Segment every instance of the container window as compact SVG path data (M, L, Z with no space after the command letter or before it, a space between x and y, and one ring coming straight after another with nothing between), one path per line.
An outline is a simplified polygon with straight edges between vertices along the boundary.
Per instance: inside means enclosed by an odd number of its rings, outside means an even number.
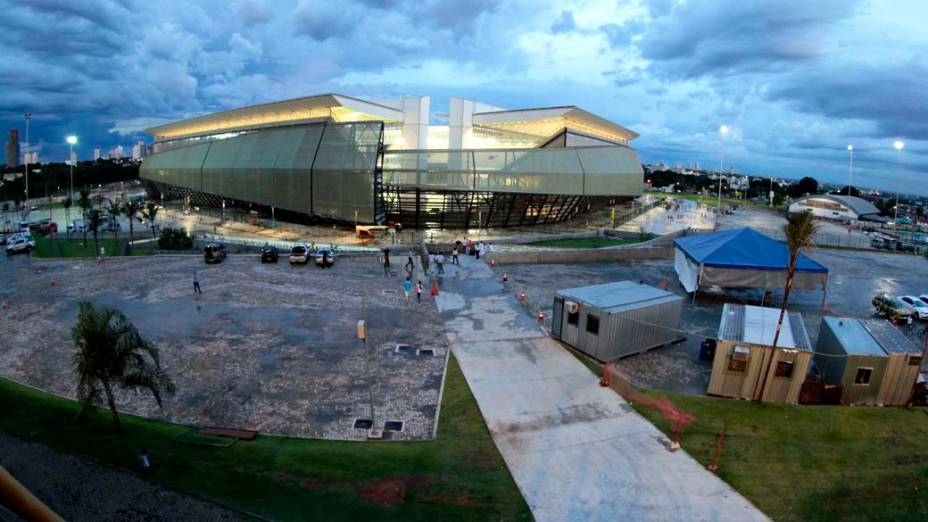
M857 372L855 377L854 384L861 385L869 385L872 373L872 368L858 368Z
M600 323L598 317L593 315L588 314L586 321L586 331L594 335L598 335Z
M922 357L920 356L913 356L909 358L908 363L909 366L921 366L922 361Z
M568 324L576 327L579 323L579 312L576 312L572 313L568 313L567 318L567 320Z
M748 348L740 347L735 347L731 353L728 366L729 371L738 372L744 372L746 369L750 351Z
M775 371L775 377L787 378L791 378L793 374L794 363L789 361L778 361Z

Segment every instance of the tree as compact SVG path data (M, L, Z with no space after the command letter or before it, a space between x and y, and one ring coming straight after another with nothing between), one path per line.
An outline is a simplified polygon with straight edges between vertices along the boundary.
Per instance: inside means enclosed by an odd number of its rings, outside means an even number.
M151 231L153 241L156 237L155 232L155 222L158 212L160 208L158 204L153 201L146 202L145 208L142 212L142 216L149 221L149 227Z
M801 197L810 194L816 194L818 191L818 182L813 178L807 176L802 178L798 183L790 185L789 192L790 197Z
M90 209L87 214L88 219L84 223L85 237L88 225L92 232L95 244L94 252L99 252L98 237L98 231L103 219L103 212L99 209ZM85 243L86 245L86 238Z
M129 242L128 244L130 251L133 239L133 231L134 221L137 217L140 211L142 210L139 202L131 200L126 200L121 207L122 213L127 217L129 224Z
M788 217L788 221L783 228L786 239L785 241L790 255L783 298L781 303L780 312L772 345L774 352L779 339L791 292L798 258L800 253L810 250L814 245L814 239L819 227L812 212L791 213ZM761 383L760 399L762 402L765 391L768 376L773 360L773 356L766 368Z
M174 383L161 367L159 353L155 346L142 338L134 325L118 310L111 308L97 308L90 302L79 302L79 311L76 325L72 329L72 337L76 350L73 361L77 382L77 397L81 405L79 417L83 416L90 407L101 404L104 398L110 411L114 427L119 430L121 426L115 404L114 391L116 387L124 389L148 389L160 407L162 403L162 396L175 392Z
M82 218L83 224L82 228L83 234L83 242L86 246L87 240L87 218L88 212L92 206L89 189L83 188L79 192L80 196L78 202L79 207L82 209Z
M122 201L118 198L115 202L109 200L109 205L107 209L107 216L112 225L114 236L114 244L116 244L118 239L118 218L122 213Z

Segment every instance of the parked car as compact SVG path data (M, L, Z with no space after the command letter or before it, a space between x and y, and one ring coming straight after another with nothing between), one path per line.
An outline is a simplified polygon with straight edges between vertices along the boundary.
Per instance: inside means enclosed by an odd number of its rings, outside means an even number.
M875 307L877 314L888 317L908 317L914 313L906 307L897 299L892 297L885 293L881 293L874 297L871 304Z
M269 245L265 245L261 251L261 263L276 263L278 260L278 250L274 247Z
M47 235L51 233L58 233L58 226L56 222L46 219L38 223L33 224L32 229L39 234L43 236Z
M298 243L292 247L289 256L289 262L292 264L307 264L310 256L310 251L306 244L302 243Z
M898 299L903 305L907 309L918 319L928 319L928 303L923 302L922 300L915 296L909 295L899 296Z
M79 233L84 232L85 228L85 224L84 220L78 219L80 220L72 220L72 224L68 225L67 231L70 232Z
M204 248L204 259L206 264L217 264L223 261L226 257L226 252L224 245L216 243L209 243Z
M317 250L315 257L315 264L320 267L325 268L334 266L334 260L335 258L333 249L328 247L322 247Z
M118 232L121 231L121 227L119 223L113 220L107 219L101 223L99 231L102 232L110 232L114 231Z
M928 294L922 294L918 296L920 300L926 304L928 304Z
M5 248L7 255L12 255L18 253L30 253L35 246L35 241L28 235L22 234L18 234L8 240Z

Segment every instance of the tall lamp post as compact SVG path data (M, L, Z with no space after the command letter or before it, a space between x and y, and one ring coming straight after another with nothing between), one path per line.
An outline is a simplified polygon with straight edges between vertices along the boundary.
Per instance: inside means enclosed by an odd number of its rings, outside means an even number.
M69 145L70 152L69 157L70 175L69 198L73 203L73 178L74 156L73 147L78 142L77 136L71 135L66 138L66 140Z
M719 175L718 194L718 212L721 213L721 194L723 171L724 166L725 146L724 140L729 131L729 127L726 125L721 125L719 129L721 146L720 165Z
M29 144L29 122L31 118L31 113L26 112L24 115L25 123L25 135L26 151L24 155L25 175L25 198L28 205L29 191L29 154L28 150Z
M849 154L849 175L848 192L848 196L851 196L851 191L853 175L853 153L854 147L850 143L847 147Z
M899 179L902 173L902 167L904 143L903 141L898 140L894 142L894 147L897 151L898 164L898 168L896 188L896 193L894 211L894 231L898 223L898 211L899 189Z

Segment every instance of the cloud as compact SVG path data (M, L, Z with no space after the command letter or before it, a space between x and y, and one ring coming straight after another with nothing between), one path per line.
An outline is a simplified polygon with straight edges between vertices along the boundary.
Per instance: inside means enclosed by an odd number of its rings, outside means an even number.
M560 33L569 32L576 28L576 24L574 20L572 12L563 10L558 18L551 26L550 31L556 34Z
M679 4L655 19L640 43L642 57L652 61L652 71L667 78L691 78L703 76L726 76L745 72L768 70L782 63L803 62L825 55L829 50L829 29L841 20L854 15L860 0L793 0L763 1L721 0L710 2L696 0Z

